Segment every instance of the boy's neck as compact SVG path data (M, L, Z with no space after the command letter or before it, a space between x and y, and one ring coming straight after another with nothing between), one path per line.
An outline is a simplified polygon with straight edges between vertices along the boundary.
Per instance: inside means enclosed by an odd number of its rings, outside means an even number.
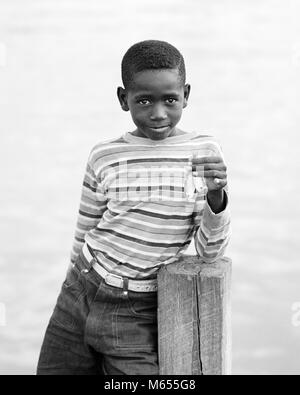
M172 132L172 134L167 137L173 137L181 135L187 134L187 132L185 132L177 128ZM137 137L148 138L142 134L137 128L135 131L131 132L132 135Z

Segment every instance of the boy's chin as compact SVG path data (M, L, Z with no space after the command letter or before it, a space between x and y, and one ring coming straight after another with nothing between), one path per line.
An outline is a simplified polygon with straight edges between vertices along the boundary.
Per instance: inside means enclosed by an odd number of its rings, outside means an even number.
M150 129L150 128L146 130L140 131L139 130L139 135L140 135L153 140L162 140L172 136L176 135L176 131L175 128L171 128L169 127L160 130Z

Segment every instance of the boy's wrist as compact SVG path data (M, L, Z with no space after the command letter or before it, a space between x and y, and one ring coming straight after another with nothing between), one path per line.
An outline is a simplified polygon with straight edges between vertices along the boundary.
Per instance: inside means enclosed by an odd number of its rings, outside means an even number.
M210 191L208 191L207 196L207 201L212 211L216 214L220 213L221 212L225 209L226 205L226 201L224 189L222 187L222 189Z

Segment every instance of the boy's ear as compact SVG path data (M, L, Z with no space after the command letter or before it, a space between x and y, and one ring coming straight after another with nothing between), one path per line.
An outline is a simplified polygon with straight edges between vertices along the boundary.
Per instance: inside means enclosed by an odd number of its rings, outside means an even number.
M190 95L191 87L191 85L190 84L186 84L184 87L184 101L183 108L186 108L188 104L188 100Z
M125 111L129 111L129 108L127 98L127 93L125 89L121 87L118 87L117 91L117 95L122 109Z

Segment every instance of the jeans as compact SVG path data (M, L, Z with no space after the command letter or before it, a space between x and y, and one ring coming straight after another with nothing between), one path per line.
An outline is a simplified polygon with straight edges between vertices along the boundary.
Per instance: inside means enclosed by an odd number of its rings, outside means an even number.
M37 370L37 375L158 375L157 316L157 292L125 292L121 289L109 286L104 281L93 269L82 271L88 267L88 263L81 253L74 267L69 269L47 329L41 350Z

